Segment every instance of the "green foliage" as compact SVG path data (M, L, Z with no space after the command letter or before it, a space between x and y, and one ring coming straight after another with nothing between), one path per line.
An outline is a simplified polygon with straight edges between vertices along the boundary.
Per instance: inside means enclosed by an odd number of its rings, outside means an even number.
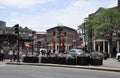
M115 9L111 8L113 9L107 9L101 12L99 13L101 14L93 14L91 15L87 18L85 18L85 22L83 23L85 23L85 27L84 28L84 24L78 26L78 29L85 29L87 37L88 43L90 46L91 44L89 43L91 40L92 37L92 41L94 39L100 38L101 39L108 40L110 44L111 49L112 47L111 48L112 44L112 38L113 34L117 28L118 31L120 28L120 9L116 8L118 9L113 8ZM110 51L112 52L112 48Z
M93 52L90 54L90 58L94 58L98 59L103 58L103 54L99 52Z
M115 29L120 27L120 10L118 9L108 9L106 10L102 12L100 12L102 13L98 15L94 15L87 17L89 18L85 18L85 20L86 28L85 28L87 33L86 33L88 37L90 34L90 32L91 28L93 32L94 30L94 38L93 36L94 39L100 37L101 37L103 36L104 38L107 34L107 36L113 36L108 34L113 34L113 33ZM109 37L105 38L109 40L111 39L108 39L112 37ZM101 35L101 31L103 34L102 36Z

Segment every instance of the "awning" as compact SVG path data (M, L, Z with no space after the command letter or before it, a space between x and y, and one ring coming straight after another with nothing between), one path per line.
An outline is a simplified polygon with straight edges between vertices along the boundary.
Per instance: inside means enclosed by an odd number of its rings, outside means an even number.
M86 44L84 43L80 45L76 48L86 48Z

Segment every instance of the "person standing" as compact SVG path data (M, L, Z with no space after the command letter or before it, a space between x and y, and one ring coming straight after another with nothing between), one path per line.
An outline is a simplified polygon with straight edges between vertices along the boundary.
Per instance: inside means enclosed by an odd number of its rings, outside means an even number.
M17 59L18 52L16 48L14 52L13 51L13 55L14 63Z
M1 53L1 61L5 60L4 59L4 51L3 46L0 51Z
M13 51L14 50L10 49L9 54L10 62L12 62L13 56Z

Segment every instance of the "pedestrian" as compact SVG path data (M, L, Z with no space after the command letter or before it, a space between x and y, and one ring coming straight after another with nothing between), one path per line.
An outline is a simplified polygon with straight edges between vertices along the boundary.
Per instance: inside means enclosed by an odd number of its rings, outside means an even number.
M24 50L20 49L19 54L19 58L22 59L23 57L23 51Z
M5 60L4 59L4 51L3 46L0 51L1 57L1 61Z
M47 53L47 55L50 55L51 54L51 50L49 49Z
M13 53L13 56L14 62L17 60L17 56L18 52L16 48Z
M9 53L10 62L12 62L13 56L13 49L11 49L10 48Z

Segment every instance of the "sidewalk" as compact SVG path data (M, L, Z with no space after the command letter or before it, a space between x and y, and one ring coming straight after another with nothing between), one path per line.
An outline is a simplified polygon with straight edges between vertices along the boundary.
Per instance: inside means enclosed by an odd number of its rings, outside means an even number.
M103 65L101 66L90 66L92 65L87 66L73 65L67 65L53 64L39 63L30 63L16 62L9 62L9 60L5 60L4 62L5 64L14 65L28 65L41 66L45 66L58 67L62 67L71 68L75 68L79 69L77 68L82 69L88 69L95 70L108 71L116 72L120 72L120 62L119 62L114 58L110 58L108 59L103 61Z

